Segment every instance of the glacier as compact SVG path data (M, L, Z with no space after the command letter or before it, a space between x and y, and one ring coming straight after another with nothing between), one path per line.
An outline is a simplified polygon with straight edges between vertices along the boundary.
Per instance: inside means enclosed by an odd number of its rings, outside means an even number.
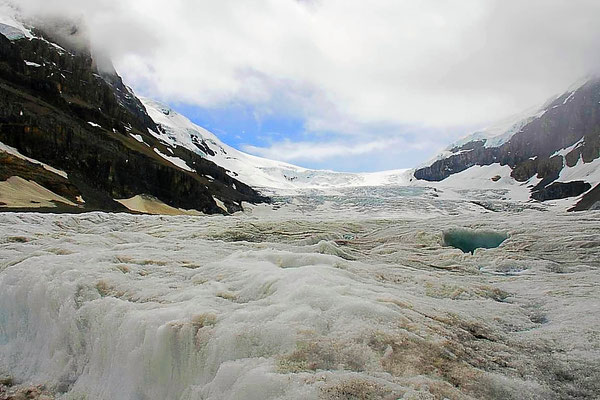
M285 193L292 194L309 189L322 189L387 185L395 186L408 184L410 179L410 171L406 169L367 173L349 173L326 170L314 170L279 161L258 157L238 150L224 143L213 133L195 124L166 105L153 99L139 97L149 115L159 127L160 132L149 132L164 144L171 147L181 146L205 158L226 169L231 176L266 194L276 194Z
M415 169L403 169L366 173L352 173L309 169L279 161L262 158L242 152L222 142L216 135L194 123L168 106L143 96L141 100L150 116L158 124L159 132L149 132L167 146L174 148L181 146L226 169L228 174L258 190L264 195L279 196L283 194L301 196L305 193L327 192L381 188L391 194L399 187L429 188L437 190L444 198L458 200L468 198L473 200L501 198L512 201L527 202L531 195L531 188L542 180L536 174L527 181L521 183L513 178L511 167L497 163L483 166L474 165L439 182L424 181L415 178ZM552 100L544 105L527 111L458 141L424 165L429 165L434 161L453 154L450 149L477 139L486 139L485 147L500 146L528 123L544 114ZM566 167L565 156L576 144L558 152L565 164L558 181L575 180L585 180L593 186L600 180L600 159L586 164L581 161L572 167ZM547 203L563 210L569 209L581 200L581 196L554 201L547 201ZM575 94L579 90L575 87L567 94L563 94L565 103L569 95Z
M600 212L567 213L555 207L502 201L503 208L493 212L469 201L440 197L432 189L409 187L352 188L276 196L272 205L245 205L245 211L229 216L163 216L96 213L79 214L0 213L0 375L9 375L17 386L42 385L58 399L443 399L529 399L596 398L600 390L600 257ZM506 232L509 237L496 249L476 249L472 255L443 244L443 232L451 229Z

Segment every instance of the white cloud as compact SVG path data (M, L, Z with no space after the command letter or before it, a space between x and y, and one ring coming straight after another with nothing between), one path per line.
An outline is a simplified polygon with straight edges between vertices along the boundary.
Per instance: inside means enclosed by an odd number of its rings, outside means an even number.
M355 139L342 141L293 141L286 139L276 142L271 143L268 147L263 147L252 145L243 145L242 149L249 153L272 159L290 162L323 161L338 157L350 157L369 154L380 154L391 149L396 149L395 153L405 153L416 150L421 150L429 144L425 142L410 143L401 137L396 138L380 139L368 141Z
M540 100L599 65L600 26L597 22L600 6L597 0L446 0L397 1L327 0L304 2L289 0L267 0L252 2L229 0L212 1L60 0L52 2L37 0L19 0L19 4L31 13L66 13L86 16L95 45L107 48L119 69L131 82L146 85L154 94L207 106L236 99L251 102L267 102L275 94L263 87L252 87L254 81L243 71L253 71L271 78L313 87L324 93L342 114L363 122L383 121L414 122L443 125L480 122L506 114Z
M597 70L600 65L600 26L597 22L600 6L598 0L373 0L314 0L308 1L284 0L240 1L156 0L19 0L19 5L29 14L61 13L85 17L94 44L111 55L118 71L137 89L162 99L215 108L237 101L254 105L260 113L289 113L305 119L307 131L329 131L366 137L372 142L383 139L380 132L367 130L379 125L394 127L443 127L482 124L522 110L563 89L583 75ZM437 131L423 130L424 140L436 140Z

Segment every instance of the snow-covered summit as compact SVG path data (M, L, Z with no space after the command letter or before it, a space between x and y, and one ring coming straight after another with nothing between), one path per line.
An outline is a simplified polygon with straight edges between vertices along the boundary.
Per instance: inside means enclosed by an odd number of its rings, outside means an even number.
M151 99L140 97L149 115L159 127L160 132L149 132L154 136L169 146L181 146L195 152L229 171L231 176L253 187L278 191L294 191L300 189L319 189L355 186L403 185L408 182L408 175L407 170L399 170L370 173L350 173L308 169L279 161L271 160L251 155L240 151L224 143L214 134L192 122L166 105Z
M551 97L543 103L529 108L522 112L503 118L456 141L451 144L441 153L424 166L433 164L433 162L452 154L452 150L459 148L469 143L479 141L484 141L483 146L487 148L498 147L504 144L531 122L541 117L549 111L565 105L571 101L576 93L587 83L597 78L593 76L588 76L573 83L564 93L557 95Z

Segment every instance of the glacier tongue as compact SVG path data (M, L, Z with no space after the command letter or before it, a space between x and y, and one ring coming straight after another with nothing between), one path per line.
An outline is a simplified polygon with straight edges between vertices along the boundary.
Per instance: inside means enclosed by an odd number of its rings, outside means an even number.
M251 186L268 192L287 193L294 193L304 189L326 189L346 187L381 185L404 185L408 183L410 176L408 170L398 170L373 173L347 173L323 170L314 170L304 168L283 162L257 157L240 151L220 141L216 135L197 125L162 103L146 98L140 98L150 116L161 128L161 132L151 132L155 137L172 146L181 146L198 154L210 160L229 171L230 175Z
M396 213L382 212L397 196L371 198L370 203L358 192L351 196L295 197L274 206L261 206L232 217L176 217L94 213L78 215L0 214L0 230L7 233L0 241L0 373L10 373L17 382L45 384L65 399L217 399L378 398L551 398L575 391L581 397L598 392L600 344L596 331L600 309L597 246L600 242L599 213L591 212L585 215L531 210L490 213L464 202L429 199L420 191L395 204ZM508 232L510 237L496 249L477 249L473 255L442 245L442 231L451 227Z

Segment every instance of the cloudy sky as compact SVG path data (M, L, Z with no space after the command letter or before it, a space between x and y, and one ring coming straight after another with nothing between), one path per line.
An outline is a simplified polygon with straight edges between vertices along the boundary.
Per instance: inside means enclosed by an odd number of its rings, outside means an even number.
M163 100L201 125L215 132L226 142L248 152L309 167L354 171L366 171L411 167L422 163L450 142L488 124L535 105L564 90L575 81L600 69L600 0L167 0L18 0L25 14L63 14L85 21L94 46L108 53L125 81L140 94Z

